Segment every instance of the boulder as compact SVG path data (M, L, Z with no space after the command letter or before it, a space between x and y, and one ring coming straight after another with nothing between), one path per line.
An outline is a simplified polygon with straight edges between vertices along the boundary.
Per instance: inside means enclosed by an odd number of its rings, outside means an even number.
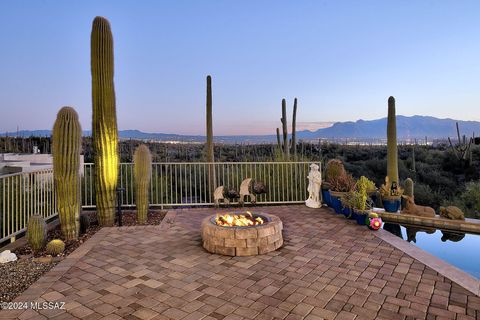
M2 264L10 262L15 261L17 260L17 256L9 250L6 250L1 253L0 254L0 263Z
M446 207L440 207L439 212L441 217L442 217L453 220L465 220L465 218L464 214L461 209L455 206L448 206Z

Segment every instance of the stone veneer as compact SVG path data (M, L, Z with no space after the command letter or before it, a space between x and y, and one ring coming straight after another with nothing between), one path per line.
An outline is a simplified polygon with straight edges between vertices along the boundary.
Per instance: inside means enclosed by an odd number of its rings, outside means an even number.
M231 256L249 256L267 253L275 250L279 248L283 245L283 239L282 235L283 225L281 220L277 216L269 214L260 214L270 220L261 225L246 227L230 227L218 226L210 220L217 215L212 215L204 218L201 225L203 246L208 252Z

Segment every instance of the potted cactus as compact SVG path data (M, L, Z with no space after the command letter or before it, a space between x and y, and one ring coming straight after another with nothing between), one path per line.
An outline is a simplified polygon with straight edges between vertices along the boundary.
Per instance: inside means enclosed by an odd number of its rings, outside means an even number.
M388 176L385 179L385 184L381 185L380 192L381 196L383 205L386 212L395 213L399 211L401 203L401 197L403 193L403 189L399 186L397 184L395 181L391 182Z
M330 184L330 195L332 207L336 213L341 214L343 210L342 207L341 199L345 194L350 192L354 190L356 182L351 174L345 173L337 177L331 179Z
M331 159L327 162L325 170L325 175L324 173L325 178L321 185L322 191L322 198L326 204L330 207L332 207L331 196L330 197L331 181L339 177L346 174L344 166L341 160L337 159Z
M354 192L355 194L354 200L353 213L355 214L355 218L358 224L365 225L366 217L367 219L369 211L372 208L371 201L368 196L369 187L371 189L373 182L364 176L361 176L359 180L356 183Z

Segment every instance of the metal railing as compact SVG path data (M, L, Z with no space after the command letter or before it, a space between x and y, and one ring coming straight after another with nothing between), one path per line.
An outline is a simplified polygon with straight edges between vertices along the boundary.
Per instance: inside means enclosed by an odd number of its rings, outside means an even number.
M248 177L265 183L267 193L257 197L257 204L281 204L302 203L308 198L307 187L307 178L310 162L218 162L216 163L153 163L150 191L150 205L160 207L197 206L206 206L213 205L213 192L215 187L222 186L232 187L239 192L241 182ZM9 239L13 242L18 234L25 231L29 216L39 214L49 219L57 215L57 205L54 187L53 174L53 168L39 171L6 175L0 177L0 243ZM125 189L122 206L127 207L135 207L135 196L133 170L133 163L121 163L119 177L119 186ZM88 162L84 167L84 174L82 178L82 208L95 208L95 200L94 165Z
M25 231L29 216L36 214L40 214L46 219L52 218L58 214L53 180L53 169L47 169L38 171L5 175L0 177L0 243L10 239L14 241L16 235Z
M304 202L308 198L307 187L307 178L310 162L218 162L214 163L153 163L150 191L150 205L163 207L190 206L206 206L213 205L213 193L214 187L223 186L231 187L239 191L240 185L244 179L249 178L262 182L266 185L267 193L260 195L257 199L257 204L283 204ZM125 189L123 196L123 201L122 205L126 207L135 206L135 196L133 170L133 163L121 163L119 177L119 186ZM87 208L95 208L94 165L88 162L84 168L84 174L82 188L82 207ZM216 181L210 184L210 180Z

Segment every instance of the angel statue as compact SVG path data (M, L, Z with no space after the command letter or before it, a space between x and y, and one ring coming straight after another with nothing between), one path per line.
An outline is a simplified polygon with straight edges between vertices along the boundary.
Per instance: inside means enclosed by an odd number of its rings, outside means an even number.
M305 202L306 206L312 208L321 208L320 194L320 190L322 178L321 173L317 164L311 164L310 167L311 169L307 177L309 181L307 190L309 193L309 198Z

